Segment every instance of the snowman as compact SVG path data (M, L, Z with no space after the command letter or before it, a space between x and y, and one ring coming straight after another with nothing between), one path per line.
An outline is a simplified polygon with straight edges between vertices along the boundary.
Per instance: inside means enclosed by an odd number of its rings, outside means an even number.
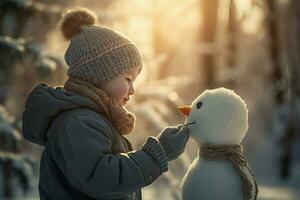
M258 193L256 182L246 160L242 154L242 147L240 144L246 133L248 128L248 111L245 102L233 90L222 88L211 90L206 90L194 100L191 106L185 106L178 108L186 117L186 125L189 130L191 138L196 142L199 147L198 154L190 166L183 179L181 187L182 200L241 200L256 199Z

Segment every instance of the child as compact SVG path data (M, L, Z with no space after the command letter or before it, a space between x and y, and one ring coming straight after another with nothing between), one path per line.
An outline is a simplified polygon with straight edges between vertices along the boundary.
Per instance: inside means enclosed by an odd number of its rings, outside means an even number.
M67 12L64 16L61 23L62 34L71 41L65 55L65 59L69 67L68 72L68 78L63 87L55 88L42 84L33 89L26 101L25 110L23 114L23 132L24 138L34 143L45 146L41 159L40 170L39 191L41 200L110 199L120 199L125 200L134 199L141 200L141 188L150 184L159 176L168 170L168 162L177 158L184 150L187 141L189 137L187 129L181 125L166 128L156 137L149 137L140 150L133 150L129 141L123 136L132 132L135 120L134 115L130 113L123 107L131 96L135 93L133 83L142 69L142 63L140 55L135 45L130 40L118 33L104 27L95 25L95 15L87 9L80 8Z

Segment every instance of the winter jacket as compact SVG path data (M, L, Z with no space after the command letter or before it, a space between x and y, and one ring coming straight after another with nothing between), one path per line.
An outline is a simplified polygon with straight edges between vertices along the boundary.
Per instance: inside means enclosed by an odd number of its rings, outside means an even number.
M63 200L116 199L120 200L141 199L141 188L148 185L154 181L161 173L158 163L142 150L133 151L130 143L126 138L119 134L108 120L103 116L98 113L97 105L89 99L71 92L68 92L59 87L55 88L42 84L33 89L27 98L23 115L23 126L22 126L24 138L34 143L45 146L41 158L39 184L40 200Z

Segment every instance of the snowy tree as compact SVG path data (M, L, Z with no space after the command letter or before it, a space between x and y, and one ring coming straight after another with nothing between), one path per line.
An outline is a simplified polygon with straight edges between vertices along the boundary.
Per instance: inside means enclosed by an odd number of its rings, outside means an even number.
M19 132L15 126L16 123L12 117L8 115L8 114L3 107L0 107L0 175L0 197L3 198L3 197L8 198L15 197L18 195L22 196L22 195L27 193L32 187L32 177L34 173L35 165L32 159L20 153L21 149L20 148L21 136Z

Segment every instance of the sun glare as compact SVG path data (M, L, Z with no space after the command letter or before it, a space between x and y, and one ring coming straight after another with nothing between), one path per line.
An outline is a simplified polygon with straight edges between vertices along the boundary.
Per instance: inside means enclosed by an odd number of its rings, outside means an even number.
M251 0L236 0L235 3L236 3L237 11L238 18L241 18L247 11L250 8L251 4Z

